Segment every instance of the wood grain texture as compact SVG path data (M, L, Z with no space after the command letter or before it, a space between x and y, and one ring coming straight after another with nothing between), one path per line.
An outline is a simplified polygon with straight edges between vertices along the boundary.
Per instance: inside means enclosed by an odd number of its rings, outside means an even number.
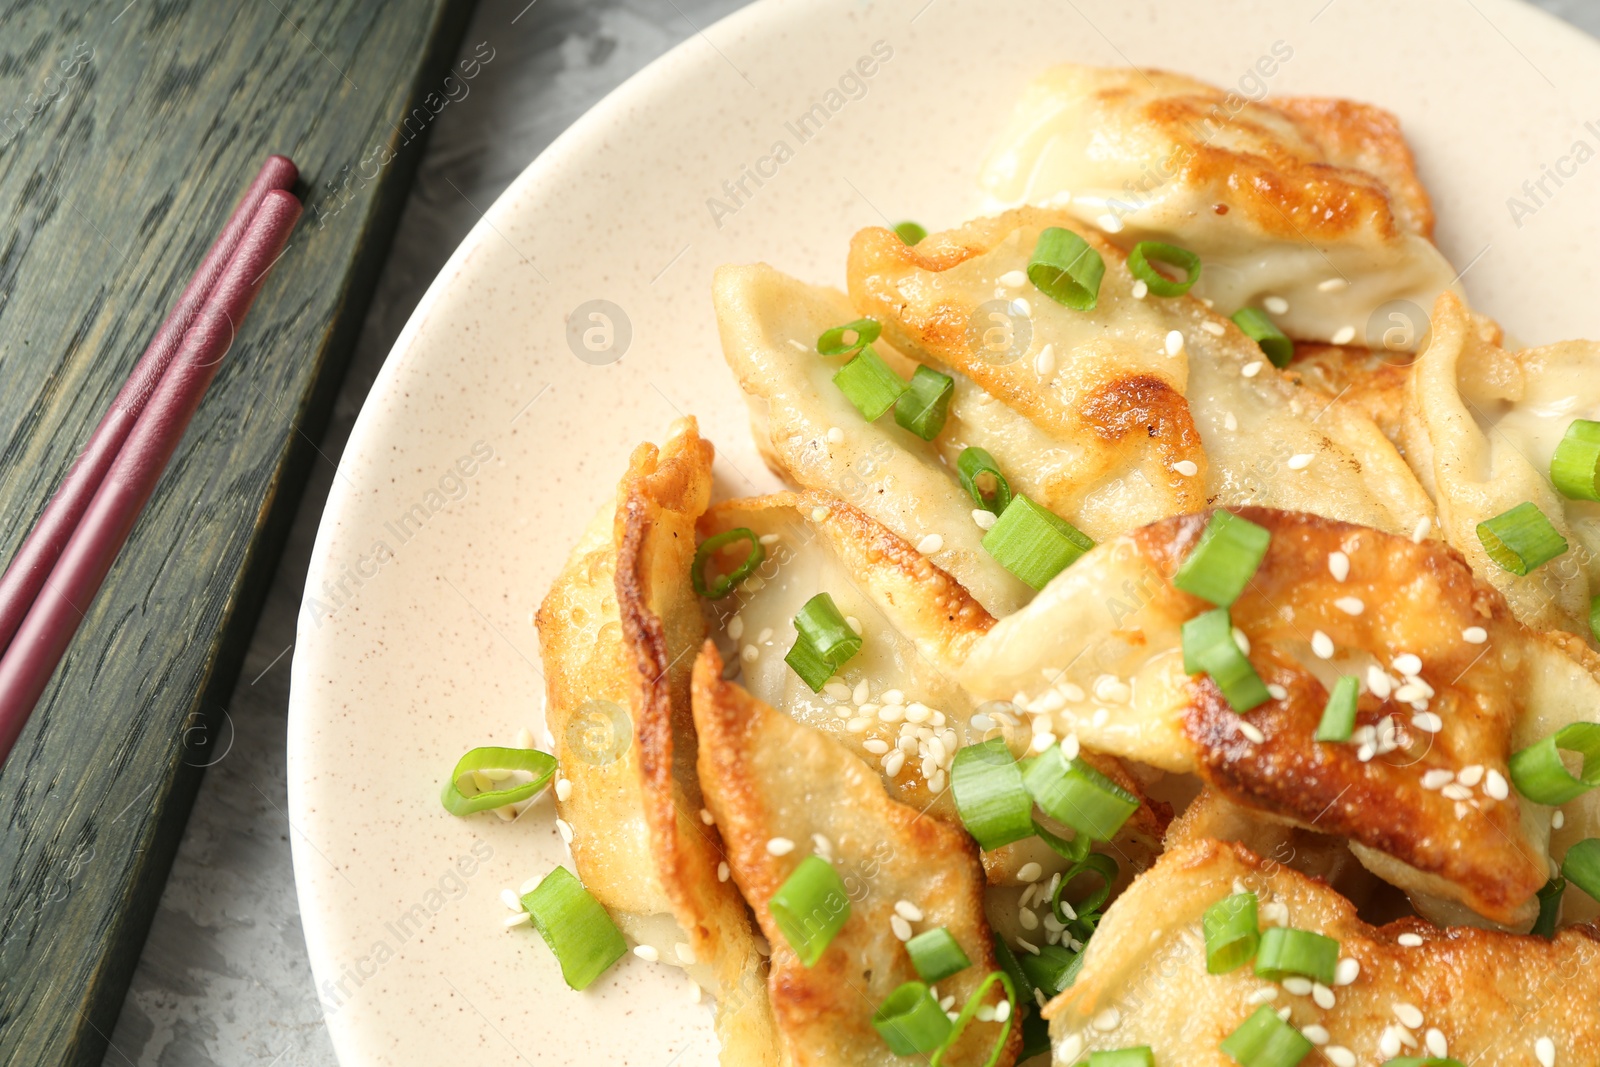
M0 778L0 1065L99 1064L204 765L221 700L226 698L310 462L321 462L314 448L434 113L450 91L448 63L469 13L469 0L253 0L237 5L181 0L114 0L74 12L50 1L0 4L0 556L10 557L265 155L278 150L300 164L308 209L153 498Z

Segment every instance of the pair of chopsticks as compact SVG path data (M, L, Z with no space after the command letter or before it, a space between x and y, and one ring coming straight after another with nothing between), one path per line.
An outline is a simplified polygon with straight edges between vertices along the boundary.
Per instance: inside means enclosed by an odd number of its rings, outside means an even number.
M199 405L272 265L283 251L303 206L289 190L298 178L297 166L283 156L269 157L199 267L0 580L0 765L8 756Z

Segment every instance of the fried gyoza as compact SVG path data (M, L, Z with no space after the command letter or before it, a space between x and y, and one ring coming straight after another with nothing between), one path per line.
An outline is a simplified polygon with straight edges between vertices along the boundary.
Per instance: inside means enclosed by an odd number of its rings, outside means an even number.
M570 794L556 806L572 832L571 849L582 882L634 940L656 946L664 959L674 959L673 946L683 940L706 966L695 970L719 998L717 1025L725 1065L778 1064L772 1017L759 983L750 980L762 964L743 902L733 888L715 878L723 848L714 828L702 826L689 686L693 650L704 637L705 625L688 580L695 549L694 525L709 503L713 450L690 418L679 423L661 450L648 443L635 450L614 507L605 507L590 525L536 615L548 688L547 722Z
M1138 299L1122 253L1090 230L1079 233L1106 261L1096 308L1085 313L1058 304L1022 280L1039 236L1047 227L1083 228L1066 212L1030 208L975 222L908 247L889 229L864 229L852 241L848 282L855 307L883 322L884 335L902 352L938 369L956 371L1027 422L1054 448L1076 458L1037 488L1039 500L1099 541L1154 519L1197 509L1205 503L1251 504L1307 511L1396 532L1411 532L1434 508L1409 468L1372 420L1277 369L1238 327L1191 297ZM996 300L1025 316L1032 339L1025 356L997 355L970 329ZM984 443L1005 472L1037 470L1034 439L997 437Z
M1412 372L1402 438L1410 462L1436 501L1444 534L1483 578L1503 593L1520 620L1539 629L1561 629L1588 636L1590 593L1600 581L1600 503L1565 499L1549 482L1550 459L1573 418L1600 418L1600 343L1570 342L1512 353L1499 348L1497 328L1473 315L1458 298L1446 293L1433 310L1433 338ZM1520 578L1489 560L1476 533L1477 525L1525 502L1533 502L1572 547L1570 551Z
M1091 941L1076 983L1048 1006L1056 1066L1073 1067L1091 1051L1150 1045L1156 1063L1193 1067L1235 1067L1217 1046L1266 1001L1285 1012L1296 1029L1321 1028L1326 1036L1316 1062L1381 1064L1400 1056L1429 1056L1427 1041L1443 1041L1451 1058L1483 1067L1518 1067L1546 1060L1536 1051L1541 1041L1553 1042L1556 1063L1593 1063L1600 1059L1600 933L1588 925L1565 930L1552 939L1470 928L1440 929L1412 918L1375 928L1359 920L1352 905L1319 881L1260 858L1241 845L1198 841L1168 853L1111 906ZM1321 933L1339 941L1339 955L1357 965L1354 979L1317 998L1290 994L1244 966L1225 975L1208 974L1201 918L1207 908L1242 888L1258 894L1264 927L1275 924Z
M903 983L918 977L891 922L901 901L922 917L910 922L915 931L946 927L973 965L937 984L938 995L962 1006L997 965L983 911L984 875L973 844L961 831L889 798L874 771L828 736L770 708L721 676L723 665L714 645L708 643L695 664L693 706L700 739L699 772L706 800L725 841L732 878L751 905L772 946L769 994L783 1049L795 1067L895 1067L901 1063L872 1025L873 1010ZM813 966L804 967L773 919L767 904L802 860L815 853L838 866L849 900L849 918ZM956 1067L986 1064L1001 1031L1001 1023L973 1020L942 1061ZM1020 1044L1020 1031L1012 1026L1000 1063L1010 1065ZM985 1003L1003 999L996 986Z
M1456 900L1495 922L1527 925L1537 912L1536 891L1548 880L1548 809L1523 801L1507 787L1507 758L1520 746L1519 722L1573 711L1549 707L1543 665L1561 651L1514 620L1500 595L1477 581L1460 556L1438 541L1423 543L1313 516L1246 508L1236 513L1270 530L1273 539L1261 567L1231 610L1257 673L1283 694L1240 716L1208 677L1184 672L1179 626L1211 606L1171 586L1169 578L1197 541L1210 513L1165 520L1100 545L1057 577L1026 610L999 623L976 647L961 672L962 683L979 698L1011 698L1032 714L1050 715L1057 735L1076 734L1083 746L1177 772L1194 772L1230 799L1292 824L1349 838L1357 855L1374 873L1414 894ZM1313 741L1332 684L1344 674L1363 680L1356 731L1350 743ZM1344 581L1331 572L1335 552L1349 562Z
M1287 373L1326 395L1335 397L1337 404L1353 408L1372 421L1392 443L1400 444L1412 362L1408 354L1388 350L1302 343L1296 345L1294 360Z
M1332 342L1346 328L1361 330L1385 304L1404 300L1419 319L1452 284L1456 273L1431 242L1434 215L1395 117L1380 109L1350 101L1291 97L1254 102L1188 77L1159 71L1060 65L1031 84L983 170L982 183L997 206L1025 203L1061 206L1084 224L1104 229L1124 249L1144 240L1167 241L1197 253L1204 263L1195 295L1211 298L1224 316L1275 296L1287 301L1273 316L1292 337Z

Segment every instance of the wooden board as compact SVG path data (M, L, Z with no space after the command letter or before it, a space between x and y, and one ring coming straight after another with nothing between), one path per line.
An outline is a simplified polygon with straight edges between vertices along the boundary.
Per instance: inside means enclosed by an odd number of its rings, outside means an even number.
M283 152L300 164L307 210L173 461L0 778L0 1065L100 1064L192 802L221 702L227 699L284 537L325 420L433 116L467 73L449 69L469 12L468 0L263 0L242 5L143 0L76 5L26 0L7 7L0 40L0 558L9 559L267 153Z

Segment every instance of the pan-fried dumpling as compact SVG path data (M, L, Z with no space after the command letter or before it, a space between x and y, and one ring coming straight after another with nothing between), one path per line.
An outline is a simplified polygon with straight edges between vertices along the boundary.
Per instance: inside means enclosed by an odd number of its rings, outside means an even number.
M1412 304L1398 314L1419 319L1455 281L1455 272L1431 241L1434 215L1394 116L1382 110L1350 101L1297 98L1252 101L1187 77L1160 71L1063 65L1046 72L1028 88L982 171L981 183L997 208L1026 203L1060 206L1127 249L1143 239L1168 242L1195 251L1204 263L1195 295L1212 299L1223 315L1276 298L1287 302L1273 316L1295 338L1343 343L1366 332L1375 312L1396 300ZM1385 345L1413 349L1424 333L1418 321L1401 337L1381 314Z
M548 690L547 720L561 768L556 802L582 883L636 942L654 946L663 960L681 960L680 942L699 963L690 972L716 994L723 1064L778 1064L771 1011L756 976L762 964L742 899L715 875L723 857L719 835L695 816L702 804L694 771L695 739L689 696L692 651L704 637L705 625L688 580L695 547L694 525L709 502L713 450L690 419L682 420L662 448L646 443L635 450L613 506L607 506L592 522L536 614Z
M700 740L698 766L707 804L726 843L731 877L753 909L772 946L769 994L784 1052L795 1067L897 1067L901 1064L872 1025L873 1012L900 984L918 979L900 934L945 927L973 964L936 985L938 995L958 1010L997 967L983 909L984 875L973 844L960 830L888 797L875 771L823 733L782 714L721 677L723 666L714 645L708 643L695 664L693 707ZM768 902L800 863L815 854L837 865L849 900L849 917L812 967L803 965L772 918ZM942 1060L956 1067L986 1064L1003 1030L1000 1023L973 1019ZM1010 1066L1020 1044L1020 1030L1012 1025L999 1062ZM984 1002L993 1005L1005 998L996 985Z
M998 564L980 545L983 532L971 519L972 502L940 458L937 448L896 425L890 416L868 424L831 380L840 362L819 356L813 346L824 331L859 318L842 293L798 282L765 265L720 268L715 276L714 297L725 356L750 402L754 436L770 466L798 486L843 497L913 546L933 534L941 544L929 557L964 586L991 614L1004 615L1026 603L1033 591ZM892 363L898 358L882 344L874 347Z
M1096 309L1085 313L1057 304L1026 281L1025 269L1044 228L1081 226L1064 212L1026 208L906 245L889 229L864 229L852 241L848 282L856 308L883 322L884 334L898 350L939 369L953 369L1030 423L1058 449L1075 451L1081 458L1040 500L1100 541L1146 521L1197 509L1203 502L1260 505L1317 513L1386 530L1411 533L1433 506L1391 443L1371 420L1274 367L1239 328L1192 298L1138 298L1122 254L1092 231L1081 234L1106 260ZM1027 320L1032 343L1021 358L1001 358L969 336L968 327L998 297ZM986 445L1005 471L1029 469L1034 443L1018 438L1014 446L1002 439Z
M1587 634L1590 590L1600 579L1600 503L1567 500L1549 483L1550 459L1573 418L1600 419L1600 344L1573 342L1511 353L1499 348L1496 329L1476 317L1453 295L1445 294L1434 309L1433 339L1413 370L1403 431L1408 457L1437 502L1443 535L1472 562L1474 570L1503 593L1519 619L1533 627ZM1525 502L1534 502L1573 548L1567 553L1520 578L1490 561L1475 532L1478 524Z
M1398 445L1402 443L1402 427L1413 360L1409 355L1376 349L1299 342L1295 347L1294 359L1286 373L1324 394L1336 398L1336 404L1353 408L1373 422L1390 441Z
M1179 626L1210 606L1174 588L1168 580L1198 539L1209 513L1164 520L1097 547L1055 578L1029 607L1000 623L977 644L961 671L961 681L977 698L1011 699L1062 737L1075 734L1082 746L1176 772L1197 772L1215 791L1269 816L1351 839L1353 851L1372 872L1412 893L1457 901L1493 921L1527 926L1537 913L1536 893L1548 879L1548 809L1520 800L1508 787L1507 764L1516 724L1537 697L1537 637L1515 622L1499 595L1479 582L1450 548L1300 514L1241 508L1236 513L1270 530L1273 539L1260 568L1230 611L1256 670L1276 695L1243 716L1235 713L1210 678L1185 674ZM1347 674L1363 681L1357 727L1348 744L1312 740L1334 681Z
M1073 1067L1094 1051L1150 1045L1156 1063L1193 1067L1236 1067L1218 1044L1265 1004L1287 1014L1287 1022L1322 1047L1314 1062L1381 1064L1403 1056L1446 1055L1482 1067L1521 1067L1536 1063L1583 1064L1600 1062L1600 972L1591 964L1600 948L1600 934L1591 926L1574 927L1551 939L1470 928L1440 929L1410 917L1376 928L1358 919L1354 907L1326 885L1232 843L1198 841L1168 853L1109 909L1089 945L1077 981L1048 1006L1056 1067ZM1262 926L1280 925L1319 933L1338 940L1341 973L1335 985L1304 995L1257 976L1249 964L1224 975L1208 974L1201 920L1206 909L1241 889L1257 893Z

